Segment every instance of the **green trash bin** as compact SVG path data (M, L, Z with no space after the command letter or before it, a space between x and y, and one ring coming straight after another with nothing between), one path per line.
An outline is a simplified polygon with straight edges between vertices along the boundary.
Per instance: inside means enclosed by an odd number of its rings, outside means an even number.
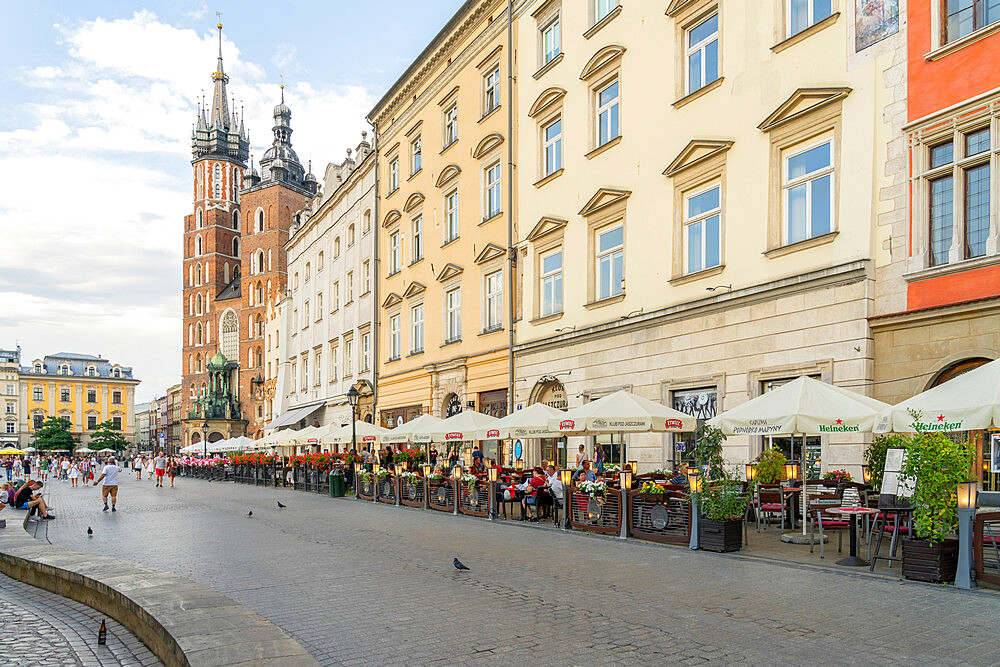
M341 497L345 496L345 480L343 471L337 467L329 476L329 493L330 497Z

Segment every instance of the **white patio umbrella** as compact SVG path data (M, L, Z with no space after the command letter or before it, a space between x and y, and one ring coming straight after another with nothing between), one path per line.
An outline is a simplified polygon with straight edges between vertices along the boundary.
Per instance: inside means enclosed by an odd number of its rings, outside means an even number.
M551 431L566 435L586 435L634 432L677 432L694 431L698 422L695 417L623 390L550 417L548 427Z
M796 379L709 419L708 425L718 428L726 435L792 436L821 435L835 433L872 432L878 414L888 408L887 404L840 387L805 376ZM804 451L800 451L800 466L803 491L805 495L805 476ZM802 504L803 535L806 535L807 503L803 495Z
M323 431L323 427L308 426L295 432L294 441L297 444L307 444L310 439L318 439L317 433L318 434Z
M75 450L76 455L77 454L87 454L94 453L94 450L91 449L86 447L81 447Z
M443 420L430 414L424 414L415 418L388 431L381 441L384 444L403 444L430 443L429 437L424 435L415 435L419 430L432 428Z
M499 419L476 411L467 410L435 423L430 423L425 427L420 428L413 433L414 441L421 442L457 442L500 438ZM420 441L416 438L428 438Z
M945 432L987 429L1000 426L1000 360L995 360L951 379L883 411L878 418L875 431L879 433L888 432L941 431ZM921 416L916 425L909 413L910 409L917 411Z
M561 418L564 412L543 403L533 403L527 407L500 418L497 422L501 438L546 438L559 436L558 429L550 429L550 420Z
M335 436L339 435L344 427L335 423L319 427L314 436L321 444L333 444Z
M358 420L355 423L355 429L354 433L358 443L373 444L382 442L381 438L391 432L390 431L376 424ZM336 444L348 444L352 442L352 429L349 423L329 439Z

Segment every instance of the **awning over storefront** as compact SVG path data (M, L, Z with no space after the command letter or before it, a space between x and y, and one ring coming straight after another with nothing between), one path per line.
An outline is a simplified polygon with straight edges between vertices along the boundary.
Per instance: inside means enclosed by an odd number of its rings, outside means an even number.
M263 428L266 429L275 429L294 424L310 416L317 411L325 406L322 403L307 406L294 408L277 417Z

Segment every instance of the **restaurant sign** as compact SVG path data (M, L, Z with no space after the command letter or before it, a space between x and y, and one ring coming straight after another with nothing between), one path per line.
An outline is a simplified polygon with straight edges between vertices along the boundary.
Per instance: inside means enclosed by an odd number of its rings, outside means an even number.
M559 430L571 430L575 428L575 421L567 419L561 421L559 425Z
M486 436L487 439L498 439L500 436L500 431L497 429L488 429Z
M462 440L464 434L461 432L450 432L445 434L445 440Z

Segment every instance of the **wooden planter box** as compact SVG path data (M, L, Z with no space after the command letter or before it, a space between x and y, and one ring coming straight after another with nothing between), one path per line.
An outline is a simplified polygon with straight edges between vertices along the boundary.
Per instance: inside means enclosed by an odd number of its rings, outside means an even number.
M570 523L572 528L592 532L616 534L620 533L621 525L621 508L620 495L617 490L611 490L603 496L593 496L574 490L571 494L571 510Z
M453 512L454 508L454 483L450 480L446 479L439 481L434 481L429 483L428 498L428 504L431 509L447 512Z
M396 486L395 475L379 478L377 482L377 501L388 504L395 504L396 490Z
M402 505L412 507L423 508L424 504L424 479L418 479L415 483L411 483L401 480L400 485L400 501Z
M487 517L489 512L489 491L486 484L481 483L471 487L464 482L460 483L459 509L460 513L472 516L483 517Z
M906 579L937 583L954 582L957 569L959 541L955 539L947 539L938 544L932 544L925 540L903 538L903 546L902 573Z
M690 498L687 494L677 491L670 491L660 494L645 494L637 492L630 492L629 513L629 534L637 538L664 543L687 544L690 540L691 508Z
M743 529L742 520L717 521L701 516L699 526L699 544L701 549L716 552L729 552L741 550L742 545L742 537Z

